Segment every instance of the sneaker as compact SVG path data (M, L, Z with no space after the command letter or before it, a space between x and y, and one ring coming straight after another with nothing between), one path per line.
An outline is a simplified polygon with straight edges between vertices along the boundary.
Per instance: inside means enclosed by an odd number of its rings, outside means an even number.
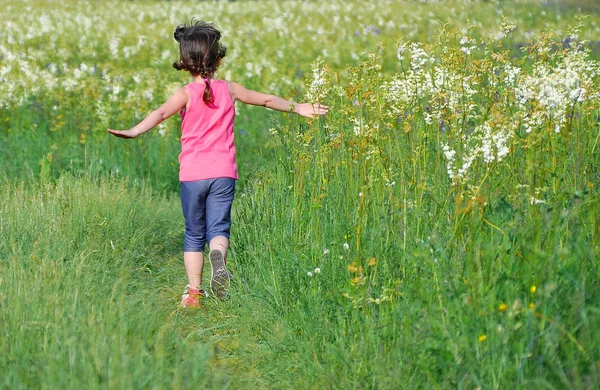
M208 297L208 294L202 289L194 289L190 288L189 283L185 289L183 294L181 303L184 308L196 308L200 307L200 299Z
M221 298L225 296L227 288L228 288L230 279L231 279L229 272L227 271L224 256L221 250L215 249L217 250L210 250L209 257L211 265L211 279L210 286L214 294L217 298Z

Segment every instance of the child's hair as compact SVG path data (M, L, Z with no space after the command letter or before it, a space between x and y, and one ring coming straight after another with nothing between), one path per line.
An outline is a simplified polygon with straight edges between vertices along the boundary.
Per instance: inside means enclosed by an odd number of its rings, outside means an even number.
M203 77L206 84L206 88L203 96L203 100L208 103L212 103L214 100L211 93L209 80L217 69L221 58L225 57L226 53L226 48L220 42L221 34L212 24L200 21L192 21L188 24L179 25L175 30L174 35L175 40L180 43L180 60L173 63L173 67L178 70L184 70L188 71L195 77L199 75Z

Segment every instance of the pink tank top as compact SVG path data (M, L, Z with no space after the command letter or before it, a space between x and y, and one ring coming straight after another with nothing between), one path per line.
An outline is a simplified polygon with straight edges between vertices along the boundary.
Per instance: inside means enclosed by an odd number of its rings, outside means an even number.
M193 82L185 86L190 99L188 108L183 108L180 113L182 120L182 134L181 138L182 150L179 156L180 170L179 181L192 181L225 177L238 179L238 173L236 161L236 151L234 143L234 126L235 108L226 81L220 80L210 80L210 87L214 102L208 105L203 100L203 94L207 84Z

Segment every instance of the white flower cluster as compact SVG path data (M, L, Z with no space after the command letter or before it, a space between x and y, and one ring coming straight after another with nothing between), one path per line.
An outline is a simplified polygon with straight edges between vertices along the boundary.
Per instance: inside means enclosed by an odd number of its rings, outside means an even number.
M312 81L310 85L306 94L306 97L309 102L321 102L325 97L329 91L329 87L326 80L327 70L322 59L320 57L312 66Z
M484 171L501 161L510 153L515 133L520 132L527 134L535 130L541 131L548 128L558 133L565 127L576 106L591 100L600 101L600 93L596 92L600 67L580 45L571 43L564 51L553 53L545 50L552 46L544 42L535 47L542 47L543 55L534 58L530 66L506 56L502 57L484 50L482 54L494 56L489 62L493 67L486 77L463 69L456 63L448 63L446 59L434 57L433 50L419 44L400 43L397 53L398 60L403 61L408 58L410 66L393 76L391 80L382 86L384 93L389 117L401 121L407 117L421 116L425 124L446 133L442 139L442 151L445 157L447 172L453 184L463 183L469 180L469 173L477 165L483 164ZM464 36L459 42L459 50L468 56L477 48L473 39ZM514 25L503 26L507 33L514 29Z
M600 75L598 64L588 59L588 53L577 48L568 51L558 64L553 66L544 63L535 65L532 74L523 75L518 79L515 93L526 132L530 133L536 128L541 126L549 120L553 123L554 131L558 133L565 125L568 119L568 114L575 104L584 102L588 96L595 76ZM530 109L533 103L536 103L534 109Z
M475 45L473 45L474 41L473 39L467 37L463 37L460 41L461 48L460 49L465 55L469 55L478 47Z
M419 25L420 19L410 15L397 15L392 11L398 6L391 3L334 0L323 3L292 2L288 3L215 2L210 4L210 13L191 7L181 7L177 2L128 2L114 1L65 3L60 1L4 0L0 19L0 109L19 106L41 95L50 96L70 94L74 96L118 102L133 108L141 97L148 105L158 104L168 97L162 84L176 81L181 85L188 80L184 74L173 71L171 64L177 60L178 51L172 35L175 26L189 20L191 15L204 15L220 29L228 52L218 77L236 81L253 88L269 89L272 93L279 94L302 88L302 76L310 67L310 61L320 54L324 60L313 70L310 96L316 100L326 93L325 62L341 70L349 61L357 62L366 45L365 36L396 36L407 23ZM133 90L132 100L123 101L129 90ZM93 71L86 70L81 64L87 64Z
M474 75L464 75L441 65L436 61L435 57L424 49L422 44L412 43L407 47L406 43L401 45L402 51L408 50L411 54L411 67L404 72L396 74L391 81L383 85L386 95L386 99L390 109L390 115L400 117L403 113L412 108L423 99L428 99L428 109L423 113L425 122L430 125L443 120L443 111L454 111L458 109L465 109L464 101L472 102L472 98L478 93L477 85L473 81ZM468 115L473 115L474 104L468 102L467 107Z
M481 157L486 164L502 161L510 152L509 144L514 134L514 127L506 126L494 126L488 121L477 127L465 138L463 146L467 146L461 155L457 156L456 150L452 149L446 142L442 146L442 150L446 160L446 166L448 175L452 180L453 184L464 182L468 175L470 169L478 157Z

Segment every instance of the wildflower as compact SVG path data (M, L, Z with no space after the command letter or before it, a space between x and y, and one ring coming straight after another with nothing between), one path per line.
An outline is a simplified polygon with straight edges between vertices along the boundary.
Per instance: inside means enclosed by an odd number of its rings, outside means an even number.
M501 31L503 35L502 37L504 37L517 28L516 24L512 21L504 17L503 16L503 21L501 25Z
M470 46L472 47L462 47L461 50L463 52L467 55L470 55L473 48L475 48L475 46Z
M148 89L143 92L142 91L142 96L145 100L150 101L154 100L153 99L153 91L152 89Z
M326 79L327 69L322 59L319 58L312 66L313 70L313 80L310 85L306 95L309 101L320 101L324 98L328 91L328 87L326 85Z
M369 259L368 264L370 266L372 266L376 265L376 259L373 257Z
M323 251L323 256L326 256L330 254L330 250L327 248L326 247Z
M349 250L350 248L349 244L346 242L344 242L343 246L345 250Z
M418 71L422 69L427 63L434 63L436 59L425 51L420 43L414 43L414 42L410 45L411 55L412 53L411 60L411 66L413 71Z
M314 269L314 273L317 274L319 274L321 271L319 267L318 267Z
M453 179L454 177L454 173L453 166L455 161L455 157L456 151L450 148L448 144L442 144L442 149L447 160L447 172L450 178Z
M307 276L312 277L313 275L313 273L309 271L308 273L307 271Z
M533 310L535 306L535 303L531 302L530 304L529 302L528 308L531 310Z
M407 49L405 44L402 44L398 46L397 53L397 57L399 61L402 61L404 59L403 54L406 50Z
M501 303L498 308L500 312L505 312L507 309L507 305L505 303Z
M530 292L533 294L535 294L537 290L537 287L534 285L532 285L530 289Z
M544 204L547 202L541 199L538 199L533 196L531 196L530 199L530 204L533 205L540 204Z
M353 129L354 134L357 136L359 136L362 132L362 126L363 128L362 120L359 118L351 118L350 121L354 124Z
M163 122L158 125L158 132L160 136L164 137L166 135L166 131L167 125L166 127L166 122Z
M487 336L485 335L480 335L478 338L479 342L484 342L487 338Z

